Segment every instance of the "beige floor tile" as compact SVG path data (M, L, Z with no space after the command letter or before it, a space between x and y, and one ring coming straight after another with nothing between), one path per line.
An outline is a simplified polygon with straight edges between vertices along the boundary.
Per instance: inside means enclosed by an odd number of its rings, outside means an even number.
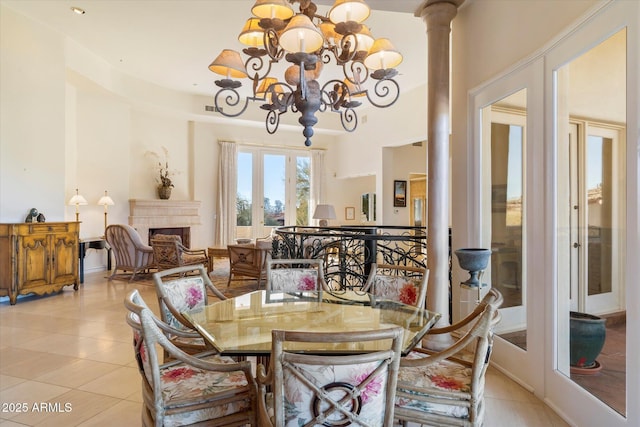
M77 389L93 392L124 399L134 393L140 393L140 375L136 369L127 367L121 367L113 371L81 386Z
M7 375L11 375L27 379L34 379L40 376L58 369L74 362L79 359L72 357L36 351L29 351L21 349L17 349L26 356L21 360L13 360L12 363L5 363L4 355L0 355L0 360L3 360L2 366L0 366L0 373ZM13 354L12 360L16 355Z
M31 341L31 340L45 337L49 334L44 331L38 331L29 329L26 327L22 327L6 326L0 326L0 343L3 347L10 346L14 346Z
M492 398L485 398L486 408L484 425L494 427L512 427L516 426L537 427L568 427L569 425L558 418L552 420L543 403L529 403L525 402Z
M0 419L0 427L24 427L27 425L25 424L17 423L10 420L8 420Z
M75 426L86 421L117 404L120 400L108 396L76 390L69 390L71 391L42 403L39 411L33 411L28 414L23 414L12 419L13 421L26 423L34 426L43 427L64 427ZM114 426L119 424L110 424ZM128 424L133 426L136 424Z
M494 368L489 368L486 373L485 396L491 397L499 399L517 401L530 403L539 402L539 401L532 393L525 389L509 378Z
M0 392L3 390L14 386L27 380L24 379L7 375L0 375Z
M138 402L122 401L117 404L84 422L78 425L78 427L95 427L118 426L139 426L141 423L141 418L142 404Z
M130 340L128 343L121 342L103 341L99 350L88 355L86 358L91 360L120 365L124 366L130 364L134 356L134 350Z
M119 369L121 366L112 364L82 359L80 359L70 364L62 367L54 371L45 374L36 378L36 381L60 385L72 388L77 388L81 386Z

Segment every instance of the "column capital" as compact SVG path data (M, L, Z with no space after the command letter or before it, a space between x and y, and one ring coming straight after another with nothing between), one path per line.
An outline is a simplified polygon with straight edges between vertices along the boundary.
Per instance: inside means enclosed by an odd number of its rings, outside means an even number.
M428 24L427 27L432 26L445 26L449 29L452 20L456 16L458 7L462 5L465 0L426 0L416 11L415 15L422 17L424 21Z

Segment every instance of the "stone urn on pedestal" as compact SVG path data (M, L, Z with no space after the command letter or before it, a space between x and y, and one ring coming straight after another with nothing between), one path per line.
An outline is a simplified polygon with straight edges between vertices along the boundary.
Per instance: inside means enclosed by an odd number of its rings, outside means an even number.
M455 251L455 253L458 258L459 264L461 268L469 272L470 276L467 280L461 283L461 285L470 288L480 288L484 285L481 284L479 279L480 273L484 271L487 267L489 258L491 254L491 250L482 248L463 248Z

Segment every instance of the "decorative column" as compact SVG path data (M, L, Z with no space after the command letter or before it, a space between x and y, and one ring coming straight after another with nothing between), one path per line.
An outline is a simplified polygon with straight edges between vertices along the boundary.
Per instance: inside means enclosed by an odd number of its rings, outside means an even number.
M449 247L450 165L449 161L450 105L449 93L450 83L450 51L449 40L452 19L457 15L457 7L465 0L426 0L416 12L426 22L428 41L428 102L427 106L428 146L427 170L428 180L427 265L430 271L428 287L427 308L441 314L437 327L449 326ZM429 339L424 345L435 350L443 348L451 343L451 336L438 339Z

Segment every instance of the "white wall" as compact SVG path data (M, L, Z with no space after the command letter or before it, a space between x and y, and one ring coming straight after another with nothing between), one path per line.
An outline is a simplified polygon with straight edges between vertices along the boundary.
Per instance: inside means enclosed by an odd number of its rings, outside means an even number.
M48 221L61 221L65 219L64 201L66 196L63 184L65 167L65 82L64 45L61 40L44 27L36 24L2 7L0 17L0 220L8 222L22 222L31 208L35 207L46 216Z

